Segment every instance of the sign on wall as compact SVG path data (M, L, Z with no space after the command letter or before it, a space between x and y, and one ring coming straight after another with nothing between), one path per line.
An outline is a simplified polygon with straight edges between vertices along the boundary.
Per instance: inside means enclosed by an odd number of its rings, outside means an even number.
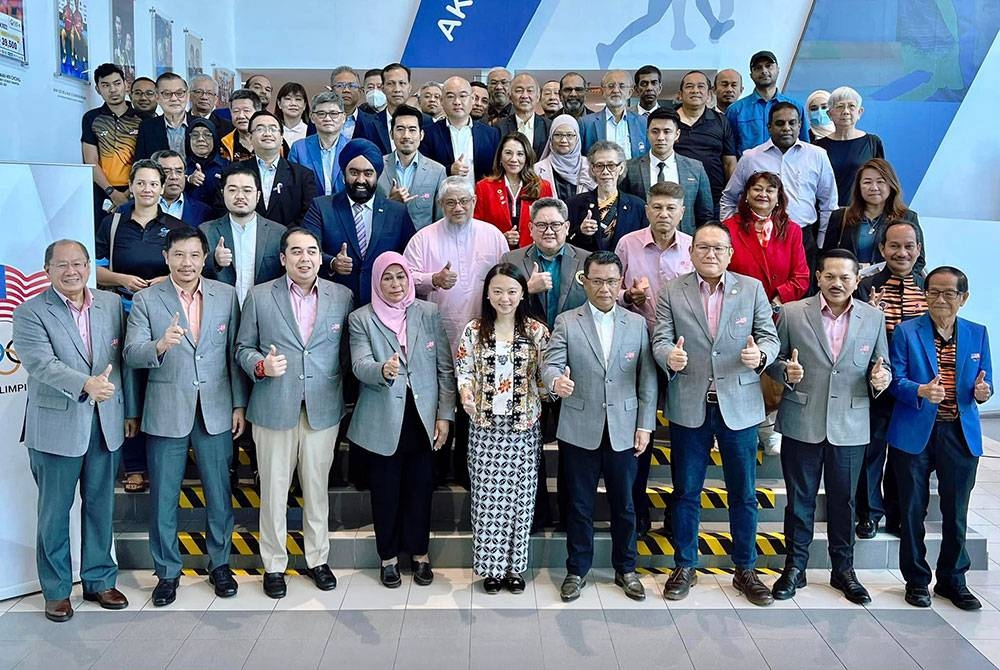
M87 11L87 0L56 0L56 17L55 30L58 52L58 74L82 82L88 82L90 77Z
M24 37L24 27L23 0L10 0L0 4L0 56L4 56L25 64L27 60Z
M134 0L112 0L111 6L112 26L111 36L112 44L112 61L121 67L125 73L126 85L130 87L135 78L135 53L134 36L135 32L134 13Z
M172 21L159 14L155 9L151 9L152 19L152 40L154 68L157 77L166 72L173 70Z

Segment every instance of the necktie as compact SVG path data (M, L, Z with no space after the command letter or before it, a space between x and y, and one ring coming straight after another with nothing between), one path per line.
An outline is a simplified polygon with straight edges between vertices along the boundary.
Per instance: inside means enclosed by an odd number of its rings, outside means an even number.
M658 172L657 173L657 183L663 183L665 180L665 174L664 170L665 166L665 162L661 161L657 163Z
M356 228L359 247L362 257L366 255L368 244L368 236L364 221L362 204L355 204L353 207L353 214Z

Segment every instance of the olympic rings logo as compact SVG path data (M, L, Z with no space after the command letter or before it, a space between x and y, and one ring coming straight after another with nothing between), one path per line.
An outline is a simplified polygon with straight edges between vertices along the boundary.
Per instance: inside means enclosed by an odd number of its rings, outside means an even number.
M0 353L0 377L9 376L15 374L21 367L21 362L17 357L16 352L13 347L13 339L6 344Z

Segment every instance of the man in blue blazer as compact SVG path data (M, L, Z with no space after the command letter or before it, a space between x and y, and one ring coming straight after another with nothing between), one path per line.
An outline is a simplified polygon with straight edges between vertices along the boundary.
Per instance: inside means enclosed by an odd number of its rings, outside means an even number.
M317 133L297 141L292 145L288 158L289 162L309 167L315 175L317 187L316 193L328 196L342 191L344 187L343 177L337 158L350 139L343 131L345 120L343 97L335 91L324 91L313 97L311 103L311 118L316 128ZM333 153L324 162L324 154L327 150Z
M343 285L352 291L356 306L366 305L371 301L371 274L374 261L384 250L402 252L416 231L405 205L388 199L377 192L376 184L384 166L382 154L375 144L365 139L353 139L339 155L339 163L345 179L345 191L331 196L322 196L314 200L303 221L303 226L319 239L323 256L321 276Z
M451 77L443 83L443 105L446 118L426 127L424 133L424 139L419 149L422 154L445 166L448 176L468 176L477 181L491 173L495 154L499 145L500 135L498 130L481 122L472 120L470 115L472 106L471 87L468 81L460 77Z
M595 142L606 140L613 141L623 147L627 159L637 158L648 151L645 123L639 116L626 108L631 92L628 74L620 69L607 72L602 80L602 88L606 106L604 110L584 116L580 121L580 133L582 141L582 151L586 154Z
M891 359L894 378L890 390L897 400L888 430L889 460L897 477L901 510L901 536L899 566L906 583L905 602L916 607L931 607L931 597L928 588L932 575L926 557L924 521L929 501L929 479L932 471L936 471L942 518L942 539L936 570L935 594L950 599L961 610L981 609L981 602L967 589L965 575L971 564L965 545L969 502L983 446L978 406L992 396L992 373L988 335L985 326L956 317L970 296L967 276L957 268L942 265L928 273L924 287L929 312L922 316L899 324L892 335Z

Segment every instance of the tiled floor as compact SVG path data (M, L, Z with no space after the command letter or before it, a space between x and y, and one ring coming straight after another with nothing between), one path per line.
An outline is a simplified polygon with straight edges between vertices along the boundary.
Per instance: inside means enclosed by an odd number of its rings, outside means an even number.
M967 581L985 604L982 612L964 613L938 597L930 610L918 610L904 604L902 579L896 570L858 570L874 601L867 607L854 606L827 585L828 571L808 570L809 585L794 598L764 609L752 606L731 587L729 576L702 575L688 599L670 603L659 597L665 575L643 575L648 597L642 604L629 600L613 584L611 570L594 570L580 600L564 605L557 595L563 572L543 569L532 572L524 595L486 595L469 569L439 569L431 587L414 586L406 576L400 589L388 590L379 585L377 570L338 571L338 588L321 593L305 577L289 577L287 597L276 601L263 596L260 577L240 577L241 592L233 599L217 599L204 578L184 576L176 604L154 609L148 600L155 578L147 572L122 572L118 583L132 603L126 611L108 612L82 600L78 586L73 599L78 614L66 625L45 621L39 594L0 602L0 669L153 668L271 669L494 668L509 670L612 668L781 668L819 670L829 668L969 670L1000 667L1000 564L991 559L989 570L970 572ZM970 525L988 538L991 556L1000 557L1000 442L987 438L987 456L981 460ZM1000 437L1000 428L990 427L990 437Z

